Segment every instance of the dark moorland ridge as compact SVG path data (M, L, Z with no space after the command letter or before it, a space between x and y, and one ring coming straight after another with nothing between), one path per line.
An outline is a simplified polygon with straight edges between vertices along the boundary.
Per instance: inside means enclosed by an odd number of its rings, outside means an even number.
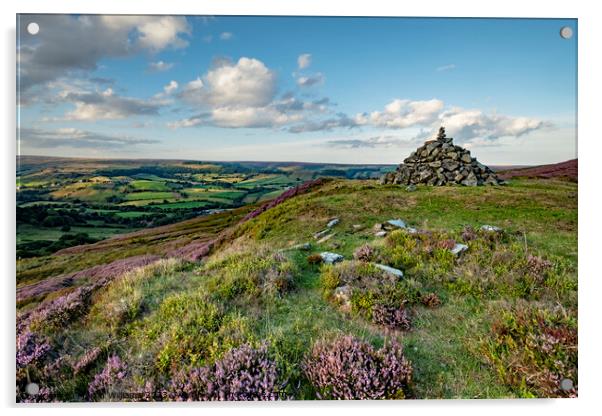
M504 179L509 179L515 177L525 177L548 178L557 178L564 177L576 182L578 178L578 159L573 159L564 162L553 164L530 167L522 168L516 168L500 170L499 176Z

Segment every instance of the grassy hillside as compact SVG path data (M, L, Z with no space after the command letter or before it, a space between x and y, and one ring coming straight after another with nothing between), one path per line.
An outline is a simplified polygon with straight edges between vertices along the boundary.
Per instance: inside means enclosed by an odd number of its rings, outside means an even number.
M562 397L576 395L576 389L561 390L561 379L568 378L577 386L577 184L558 180L517 179L502 187L420 187L412 193L399 186L380 186L374 181L329 180L246 221L240 221L251 207L69 249L49 257L19 262L18 286L46 281L57 275L130 256L156 254L149 264L114 276L82 279L78 283L20 304L18 329L22 355L17 375L21 389L29 376L45 389L39 400L170 400L214 397L202 387L205 380L232 366L236 357L254 353L264 381L273 379L280 398L313 399L320 397L340 397L332 384L341 380L321 379L311 370L321 345L341 347L341 336L352 335L362 351L383 348L372 356L384 367L392 365L387 354L399 342L413 374L383 396L393 398L451 398ZM174 247L214 239L210 254L198 262L178 258ZM387 228L385 237L375 235L389 219L402 219L418 232ZM323 265L316 254L325 250L343 255L345 260L334 265ZM399 280L374 265L383 264L402 270L405 276ZM333 217L341 220L318 239L314 238ZM459 242L469 248L457 256L450 250ZM484 224L500 227L502 231L481 231ZM262 182L272 180L267 176L255 179ZM346 286L349 297L340 296Z

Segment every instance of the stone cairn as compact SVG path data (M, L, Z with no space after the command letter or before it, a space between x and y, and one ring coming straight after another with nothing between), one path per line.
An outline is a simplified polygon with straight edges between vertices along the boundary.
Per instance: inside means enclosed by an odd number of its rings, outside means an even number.
M456 184L468 186L491 185L499 185L503 183L490 168L480 163L472 157L469 151L452 143L453 139L446 136L444 127L440 127L436 140L430 140L416 150L397 167L396 171L386 173L381 179L381 183L386 184L414 185L423 184L439 186Z

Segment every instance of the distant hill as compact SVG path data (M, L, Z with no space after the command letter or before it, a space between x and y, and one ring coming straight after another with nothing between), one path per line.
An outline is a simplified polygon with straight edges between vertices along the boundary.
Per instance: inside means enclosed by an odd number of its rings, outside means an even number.
M578 159L573 159L561 163L520 168L514 168L506 170L500 170L498 174L501 178L506 179L517 177L555 178L565 178L576 182L578 179Z

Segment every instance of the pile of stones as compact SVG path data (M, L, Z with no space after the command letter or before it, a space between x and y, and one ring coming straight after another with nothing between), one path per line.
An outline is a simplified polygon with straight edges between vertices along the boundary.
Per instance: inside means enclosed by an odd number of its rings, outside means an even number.
M396 171L386 173L381 179L382 184L416 185L421 184L440 186L445 185L463 185L468 186L491 185L500 185L505 182L498 178L490 168L482 164L472 157L469 151L459 146L453 144L453 139L446 136L444 127L440 127L436 140L430 140L416 150L397 167Z

